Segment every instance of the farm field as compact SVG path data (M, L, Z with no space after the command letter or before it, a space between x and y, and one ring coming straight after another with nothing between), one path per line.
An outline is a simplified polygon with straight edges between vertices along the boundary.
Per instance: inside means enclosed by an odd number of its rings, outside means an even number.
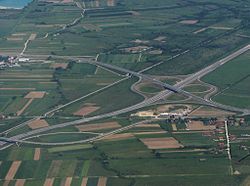
M1 165L2 170L9 170L14 160L19 160L20 164L16 173L14 176L15 179L25 179L29 183L31 177L34 183L35 180L44 183L48 178L60 183L65 179L65 176L72 177L76 185L80 185L82 179L87 179L88 184L93 182L97 183L101 177L107 177L107 183L112 185L118 182L126 184L131 183L133 179L117 179L111 177L117 174L118 170L123 176L130 175L138 175L151 174L161 176L159 181L165 177L172 177L172 179L179 177L178 174L185 175L192 171L192 176L190 175L186 178L195 177L196 174L206 178L206 175L212 175L216 174L218 181L221 182L228 174L228 162L224 156L218 155L216 158L208 154L195 153L191 154L184 158L184 154L177 156L173 157L172 153L163 155L165 157L157 157L156 152L148 149L143 143L135 139L130 139L130 140L98 142L94 144L94 147L90 145L79 145L59 147L45 148L40 149L40 160L33 160L36 150L31 147L11 147L5 154L1 154L1 161L6 160ZM149 180L136 177L136 183L140 184ZM1 177L5 177L8 173L2 172ZM83 158L81 159L75 160L76 155ZM142 169L142 166L152 167L148 169ZM188 170L181 168L189 166ZM124 148L124 150L120 149L121 144ZM239 179L233 178L229 178L236 181ZM205 159L204 161L200 161L200 159ZM93 176L97 178L94 181ZM213 172L215 168L217 172ZM102 161L98 160L100 157Z
M230 0L98 0L33 0L21 9L12 9L0 7L0 186L204 186L247 186L250 182L250 84L250 50L236 57L232 57L250 48L250 2ZM213 64L212 69L217 68L211 72L205 68Z
M0 103L2 104L1 111L2 113L12 115L32 115L45 113L49 109L51 109L59 104L65 103L80 97L101 88L119 80L118 76L109 72L101 73L105 70L98 70L97 74L95 74L96 69L89 65L81 64L74 64L72 69L59 70L57 69L54 70L47 66L42 67L38 70L35 66L37 64L33 64L28 67L24 67L20 69L4 71L0 73L1 84ZM34 97L32 94L38 94ZM84 72L80 69L86 70Z
M242 55L226 64L215 71L209 74L205 77L204 76L203 80L216 86L219 88L219 93L216 94L212 99L216 101L221 103L244 108L249 108L250 103L249 90L250 90L249 83L249 71L250 65L249 61L250 57L250 53L249 52L242 54Z
M112 87L105 90L97 95L90 96L90 97L82 101L72 105L64 109L61 113L59 111L58 115L71 115L76 112L80 110L81 108L94 107L91 105L94 105L96 109L89 113L89 116L98 114L105 113L117 110L124 107L125 106L130 106L143 100L142 96L139 95L133 92L130 88L131 85L137 81L136 77L131 79L126 81L124 81ZM127 97L124 100L123 97ZM102 98L105 97L105 99Z

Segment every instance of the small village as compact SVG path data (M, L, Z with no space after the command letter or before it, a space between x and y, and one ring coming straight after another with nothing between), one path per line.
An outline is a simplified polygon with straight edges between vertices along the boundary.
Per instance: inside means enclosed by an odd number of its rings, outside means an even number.
M244 118L231 116L223 118L205 118L199 117L201 118L193 117L189 116L192 111L189 107L183 109L179 109L172 111L160 112L154 111L156 110L139 111L134 114L131 114L131 117L143 118L164 119L166 124L169 131L174 134L183 133L199 133L203 136L208 138L216 144L216 148L210 149L210 153L215 154L219 154L227 151L227 142L236 142L242 138L248 138L250 135L247 134L239 136L230 133L227 135L228 132L226 128L226 125L230 127L244 127L247 125ZM246 151L249 148L245 146L241 146L240 148Z
M6 68L20 67L20 63L23 62L29 62L29 59L27 58L19 58L16 56L1 56L0 54L0 71L2 68L2 70Z

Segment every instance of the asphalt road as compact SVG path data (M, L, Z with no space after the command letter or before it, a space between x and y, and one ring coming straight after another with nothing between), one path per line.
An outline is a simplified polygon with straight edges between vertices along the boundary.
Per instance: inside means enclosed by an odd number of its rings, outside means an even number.
M12 131L17 129L19 128L27 125L33 121L40 119L45 118L49 115L50 115L58 111L59 110L64 108L72 104L90 96L100 92L113 86L120 83L121 82L126 80L130 77L126 77L124 78L119 80L114 82L114 83L108 85L104 87L90 93L74 100L67 103L59 106L51 110L40 116L35 117L31 119L13 127L6 130L0 133L0 135L6 135ZM1 146L1 141L0 144Z
M250 111L246 109L241 109L229 106L224 105L207 100L194 95L181 89L182 88L187 85L213 71L217 68L250 49L250 45L244 47L230 55L203 69L191 75L185 79L179 82L174 86L164 83L158 80L154 79L147 75L136 72L111 65L98 62L92 61L90 63L112 69L117 70L128 73L135 76L146 79L154 83L162 86L167 89L150 98L142 102L132 106L116 111L92 117L80 119L80 120L73 121L35 130L14 136L5 140L12 141L16 141L22 139L44 132L51 130L65 127L79 124L92 121L115 116L121 114L133 111L150 105L176 92L180 93L184 95L192 97L195 100L199 101L203 104L226 110L237 112L242 112L245 114L250 114ZM0 145L6 144L4 141Z
M138 125L152 122L157 120L152 119L150 120L146 120L135 123L132 124L118 129L116 129L110 132L99 134L99 135L88 139L82 140L77 141L67 142L48 143L27 141L28 138L22 139L24 140L18 139L11 139L3 137L0 137L0 141L1 140L11 143L22 143L36 145L56 146L63 145L70 145L84 143L89 143L97 141L109 136L119 133L132 128Z
M104 63L93 61L89 62L92 64L123 72L136 76L142 79L147 80L154 84L156 84L165 88L175 93L179 93L186 96L190 97L196 101L200 102L200 103L214 107L225 110L236 112L241 112L244 114L250 114L250 110L237 108L231 106L219 104L214 102L210 100L204 99L188 92L182 89L182 88L200 78L210 73L219 67L230 61L235 58L244 53L250 49L250 45L247 45L239 50L209 66L191 75L173 86L155 79L148 75L143 74L139 72L136 72L126 69L112 65ZM170 94L167 91L166 94Z

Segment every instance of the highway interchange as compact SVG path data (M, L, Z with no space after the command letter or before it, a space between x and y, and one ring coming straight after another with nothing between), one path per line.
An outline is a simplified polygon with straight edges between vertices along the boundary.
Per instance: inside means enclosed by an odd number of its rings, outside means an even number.
M108 113L86 118L81 119L69 122L59 124L31 131L11 137L7 137L1 138L2 142L0 142L1 150L8 148L12 144L7 144L7 142L19 142L24 143L27 138L55 129L63 128L69 126L71 126L97 120L111 117L137 110L151 105L169 96L174 93L178 93L189 97L203 105L207 105L213 107L221 109L235 112L239 112L246 115L250 114L250 110L237 108L213 102L213 101L201 98L188 92L183 90L182 88L200 78L213 71L219 67L223 65L234 58L242 54L250 49L250 45L247 45L239 50L224 58L201 70L191 75L179 82L173 86L155 79L148 75L143 74L140 72L136 72L119 67L105 63L101 63L91 59L89 60L78 58L70 58L79 62L89 63L91 64L126 73L130 76L135 76L166 88L165 90L160 92L154 96L132 106ZM90 141L86 141L72 142L73 143L84 143L91 142L91 138ZM118 130L114 130L110 132L113 134L121 131ZM45 145L57 145L52 143L48 143ZM22 126L26 125L29 122L25 122ZM130 127L134 126L134 124L127 126ZM68 143L62 143L61 145L64 145ZM127 130L126 126L123 130ZM38 143L34 142L34 143L39 145Z
M0 140L3 140L7 142L14 143L12 142L21 143L37 145L55 146L64 145L70 145L84 143L90 143L103 139L107 137L121 132L132 128L137 126L141 124L149 123L155 121L156 121L156 119L152 119L150 120L145 120L138 122L132 124L121 128L110 131L111 132L102 133L94 137L83 140L69 142L47 143L40 142L26 141L29 139L34 138L42 136L40 135L35 136L24 138L26 139L21 140L17 139L13 139L9 140L9 138L1 137L0 136ZM158 119L157 121L159 121Z
M65 104L57 107L51 110L40 116L39 116L20 124L1 133L3 135L7 135L11 131L27 125L30 122L37 119L45 118L59 110L87 97L102 91L105 89L115 85L122 81L127 80L131 76L135 76L148 81L154 84L161 86L165 88L165 90L160 92L154 96L143 101L142 102L123 109L104 114L99 115L87 118L83 118L78 120L73 121L59 124L39 129L34 130L21 134L11 137L6 137L0 138L0 151L10 146L5 142L19 142L24 143L26 139L41 133L43 133L51 130L79 124L97 120L111 117L137 110L154 104L171 95L174 93L178 93L191 98L195 101L202 105L206 105L217 108L230 111L237 112L241 113L245 115L250 114L250 110L237 108L213 102L213 101L199 97L188 92L182 89L182 88L200 78L213 71L222 65L226 63L236 57L242 54L250 49L250 45L247 45L230 55L199 71L189 76L181 81L177 83L173 86L153 78L149 75L141 74L165 62L162 61L144 69L139 72L135 72L127 69L104 63L97 62L98 56L94 61L92 56L85 56L84 58L76 56L51 56L54 58L74 60L82 63L89 63L94 65L121 72L128 74L128 76L103 88ZM168 61L188 53L193 49L200 47L202 45L212 42L212 40L215 40L222 36L230 33L235 31L239 29L239 27L234 28L234 29L219 35L211 39L206 40L191 48L173 56L166 61ZM82 5L76 2L77 7L82 10L81 15L72 22L63 27L62 30L64 30L74 25L85 16L85 12L89 10L85 8L84 3L82 7ZM40 58L41 57L48 57L50 56L37 55L28 55L28 57ZM24 52L28 44L28 40L21 55L22 56L27 56ZM134 124L130 125L134 127ZM126 126L125 128L122 130L126 130ZM57 32L52 33L56 34Z
M105 63L98 62L94 61L90 62L92 64L123 72L127 73L145 80L149 81L154 84L164 87L166 89L170 90L171 92L168 91L164 92L166 96L170 96L168 95L174 93L179 93L186 96L193 98L194 100L206 105L214 107L225 110L236 112L243 112L244 115L250 114L250 111L246 109L241 109L216 103L209 100L204 99L188 92L183 90L182 88L198 79L199 79L207 74L208 74L231 60L244 53L250 49L250 45L248 45L228 56L203 69L191 75L173 86L169 84L163 82L159 80L155 79L148 75L143 74L139 72L136 72L119 67Z

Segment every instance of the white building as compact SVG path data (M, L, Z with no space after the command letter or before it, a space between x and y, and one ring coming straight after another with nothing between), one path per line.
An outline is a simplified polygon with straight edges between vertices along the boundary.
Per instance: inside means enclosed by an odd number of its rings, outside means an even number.
M29 58L19 58L18 61L21 62L29 62Z

